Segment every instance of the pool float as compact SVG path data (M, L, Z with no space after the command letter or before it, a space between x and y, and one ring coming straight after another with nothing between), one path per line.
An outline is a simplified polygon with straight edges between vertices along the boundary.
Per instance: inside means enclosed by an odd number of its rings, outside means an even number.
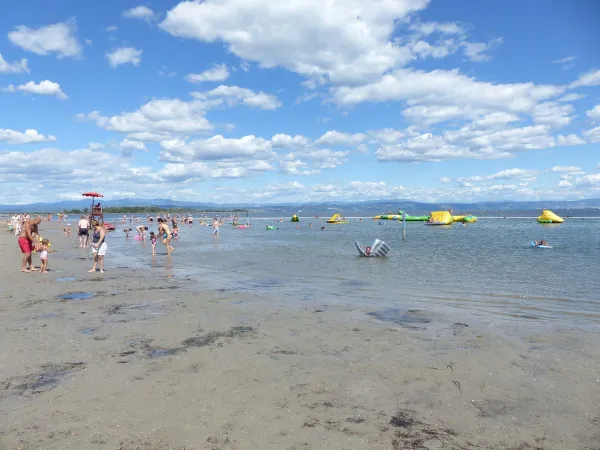
M549 245L537 245L533 240L532 242L531 240L530 245L535 248L548 249L552 249L553 247Z
M137 240L143 240L143 237L138 235L139 236L134 236L134 239Z
M391 248L383 241L379 239L375 239L371 247L371 253L367 256L365 249L364 250L358 242L359 241L355 241L355 244L360 256L367 257L382 257L387 255Z
M266 228L268 230L274 230L275 228L275 227L271 225L267 225Z
M549 210L543 210L541 215L537 218L538 223L563 223L564 219L556 214Z
M244 229L248 228L248 225L239 225L235 227L238 229Z

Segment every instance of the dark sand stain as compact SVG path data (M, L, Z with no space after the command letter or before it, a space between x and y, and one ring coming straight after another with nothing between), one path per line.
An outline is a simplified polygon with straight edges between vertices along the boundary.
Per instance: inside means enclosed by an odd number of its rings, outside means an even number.
M29 394L39 394L52 389L58 385L63 378L73 373L77 370L81 370L86 367L86 363L80 362L72 363L52 363L42 365L39 373L22 376L17 376L0 383L0 391L9 392L18 396Z

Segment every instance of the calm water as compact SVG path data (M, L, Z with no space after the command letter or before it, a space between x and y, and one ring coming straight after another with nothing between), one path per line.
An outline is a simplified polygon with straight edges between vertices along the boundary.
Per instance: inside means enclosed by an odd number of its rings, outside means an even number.
M465 227L459 224L448 227L429 227L419 223L407 223L406 240L402 241L402 223L388 221L383 226L372 220L352 221L346 225L326 225L325 232L319 229L324 219L303 219L298 230L293 223L253 219L254 228L241 230L227 224L222 227L219 241L211 240L211 227L181 226L179 238L174 245L177 249L170 261L166 258L163 244L157 245L158 255L152 258L150 245L132 239L126 240L119 224L109 238L113 265L118 254L121 264L168 269L176 275L191 276L207 287L237 291L269 294L290 303L330 304L337 303L374 307L411 306L487 318L555 322L584 326L599 326L600 320L600 220L573 219L561 225L539 225L532 219L484 219ZM388 258L359 258L354 245L355 240L366 246L377 237L384 240L393 248ZM555 248L549 250L530 248L529 241L544 238ZM266 224L279 226L279 230L266 231Z

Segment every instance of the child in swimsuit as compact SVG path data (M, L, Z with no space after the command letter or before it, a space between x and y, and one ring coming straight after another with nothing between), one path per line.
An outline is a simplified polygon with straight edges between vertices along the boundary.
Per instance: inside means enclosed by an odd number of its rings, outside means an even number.
M46 271L48 261L49 241L48 239L43 239L40 246L39 247L40 254L41 266L40 273L48 273L47 269Z
M155 255L156 253L155 249L157 240L157 238L154 232L150 232L150 240L152 247L152 254Z

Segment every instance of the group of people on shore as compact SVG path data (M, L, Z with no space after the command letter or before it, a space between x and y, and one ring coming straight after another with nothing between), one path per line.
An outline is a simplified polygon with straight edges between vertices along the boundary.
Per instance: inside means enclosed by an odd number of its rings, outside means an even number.
M22 254L21 265L21 272L36 272L47 273L48 255L52 252L51 245L48 239L41 237L39 233L39 224L44 220L40 215L32 219L27 214L14 216L9 223L9 227L13 227L13 230L18 236L17 242ZM90 223L86 217L82 216L79 222L79 230L78 235L81 248L91 245L94 260L92 268L89 272L95 272L99 266L100 272L104 273L104 257L107 251L106 236L106 232L102 224L94 220ZM40 268L35 267L32 255L34 251L40 254ZM89 242L89 235L90 227L93 231L92 238L92 243ZM45 220L50 221L52 217L48 215Z

